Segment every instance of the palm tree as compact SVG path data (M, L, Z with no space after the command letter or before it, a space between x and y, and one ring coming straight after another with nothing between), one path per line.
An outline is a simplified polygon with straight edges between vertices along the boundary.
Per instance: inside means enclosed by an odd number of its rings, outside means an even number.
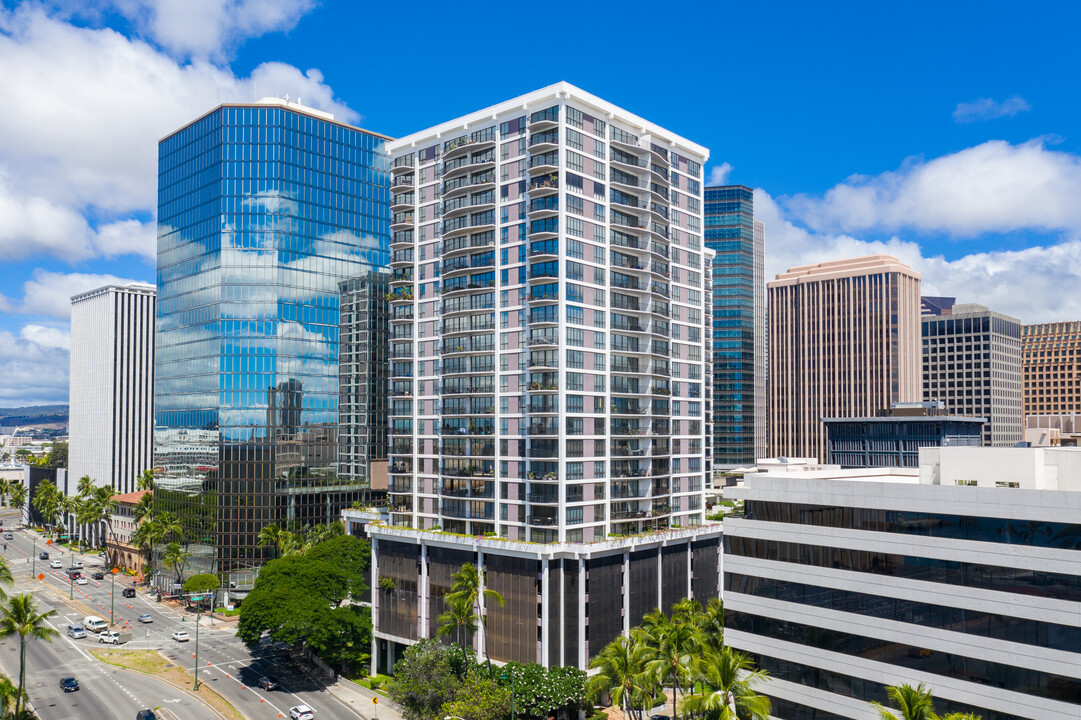
M55 530L54 523L60 511L61 496L54 482L48 481L38 485L37 490L32 501L32 505L42 516L44 524L50 529Z
M17 686L8 677L0 677L0 712L2 712L4 718L12 717L15 709L15 700L19 693ZM23 693L23 700L27 699L26 693Z
M647 695L648 679L644 666L645 650L636 633L630 638L620 636L608 645L595 657L590 661L590 668L599 671L587 679L587 691L590 697L596 698L605 693L609 694L613 704L619 706L625 718L629 718L634 714L641 718L642 709L639 705Z
M136 491L141 491L146 490L151 491L154 489L155 479L155 473L153 469L147 469L141 473L137 481Z
M262 547L268 545L272 546L278 553L279 558L282 553L282 548L281 541L285 532L288 532L283 530L275 523L270 523L262 528L258 535L257 546Z
M0 478L0 502L6 505L13 483L13 481L7 478Z
M84 500L90 497L94 491L95 483L89 475L84 475L79 480L77 486L78 496ZM92 520L89 519L91 515L89 511L90 507L90 503L84 503L85 508L82 517L79 521L81 528L80 538L82 544L86 545L89 527Z
M145 518L153 518L153 497L152 493L148 492L141 497L133 509L133 516L137 523L142 521Z
M726 646L707 648L698 659L692 679L694 691L685 697L680 709L693 714L699 714L711 720L767 720L772 709L769 698L756 692L755 687L768 677L765 671L755 669L749 657L743 653Z
M13 717L19 717L25 685L26 648L28 642L33 639L49 641L58 636L58 632L49 626L46 621L56 614L57 610L48 610L42 613L38 613L38 606L32 594L22 594L12 597L8 603L0 608L0 637L10 637L16 635L20 636L20 659L18 689L16 696Z
M712 597L707 603L700 617L698 625L703 635L703 645L719 647L724 644L724 611L723 602L720 598Z
M94 520L96 545L101 548L104 544L101 540L104 524L110 521L113 513L118 509L118 502L115 498L115 491L111 484L95 488L92 496L93 500L92 505L96 516Z
M12 485L8 491L8 497L11 507L21 512L26 506L27 491L25 486L17 482Z
M464 598L452 598L449 594L446 598L446 610L438 616L437 637L444 637L455 632L458 645L464 647L462 640L462 630L466 630L472 636L476 632L478 616L473 612L473 606Z
M888 686L886 690L891 705L895 706L900 714L898 715L876 702L871 703L883 720L940 720L933 708L933 694L930 688L921 683L915 687L905 684L898 686ZM963 714L958 717L964 718Z
M481 641L484 645L485 655L489 669L489 674L492 675L492 668L486 640L486 614L481 606L482 600L495 602L501 607L505 605L503 597L496 591L486 588L486 573L471 563L465 563L458 572L452 574L454 582L447 597L451 600L460 599L468 603L480 620L480 628L482 632Z
M699 632L692 623L695 616L689 614L697 609L700 616L700 607L695 602L693 606L674 607L673 617L669 618L658 609L642 618L643 641L648 649L646 669L663 687L666 683L671 687L673 708L677 707L679 692L690 677L695 655L701 647Z
M76 521L76 516L82 512L84 504L80 498L72 495L61 496L59 505L62 514L66 516L66 527L70 541L71 536L74 534L74 525Z
M183 585L183 579L182 572L186 559L191 556L191 553L183 550L179 542L171 542L167 547L162 556L162 562L165 567L176 570L178 583Z

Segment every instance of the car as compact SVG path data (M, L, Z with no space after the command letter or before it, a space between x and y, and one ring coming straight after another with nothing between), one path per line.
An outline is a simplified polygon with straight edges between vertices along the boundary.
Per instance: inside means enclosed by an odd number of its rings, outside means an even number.
M74 560L71 566L76 569L82 569L83 565L82 561L78 560Z
M87 638L86 630L79 624L72 624L67 626L67 635L75 639Z
M87 585L89 581L88 580L88 579L84 577L78 576L74 582L78 585Z
M655 714L650 716L649 720L670 720L670 717L666 715Z
M136 596L136 592L134 588L124 588L121 595L125 598L133 598Z
M50 567L55 569L59 569L63 567L63 563L58 559L55 559L50 562Z
M146 709L148 710L141 710L137 713L136 720L157 720L157 716L155 714L152 710Z
M44 560L48 560L50 556L48 552L46 551L42 551L39 556L40 559Z
M314 710L306 705L302 704L291 708L290 709L290 716L291 720L314 720Z
M266 691L278 690L281 689L280 684L276 679L268 676L261 676L258 680L258 684Z
M76 678L71 676L70 676L60 678L59 684L60 688L66 693L80 690L79 684Z
M120 645L120 636L118 632L112 631L105 631L100 634L99 639L99 644L109 644Z
M187 631L181 630L176 630L171 635L171 639L178 642L186 642L190 640L190 637Z
M13 540L13 534L9 532L4 534L4 539L7 540Z
M94 572L96 573L92 573L91 577L95 580L103 580L104 578L104 573L100 572Z
M80 578L82 574L77 570L67 569L66 573L70 578L75 579Z
M148 614L140 614L137 619L140 623L148 624L149 623L153 623L153 619L152 615Z

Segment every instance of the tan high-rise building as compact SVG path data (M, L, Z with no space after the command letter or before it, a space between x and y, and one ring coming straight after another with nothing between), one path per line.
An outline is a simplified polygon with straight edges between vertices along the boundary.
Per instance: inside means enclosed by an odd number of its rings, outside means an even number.
M895 402L919 401L921 397L920 275L894 257L879 255L791 268L767 284L769 305L768 322L770 454L778 456L827 458L826 430L820 418L871 416Z
M1026 416L1041 415L1056 415L1081 413L1081 322L1072 321L1025 325L1022 334L1022 352L1024 412Z

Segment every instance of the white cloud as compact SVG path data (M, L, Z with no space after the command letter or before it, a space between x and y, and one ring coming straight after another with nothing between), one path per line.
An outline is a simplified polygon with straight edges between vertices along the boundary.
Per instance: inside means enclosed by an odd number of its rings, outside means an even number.
M234 49L243 40L268 33L291 30L303 16L315 6L314 0L114 0L113 3L120 12L135 22L142 32L164 48L178 56L220 59Z
M1001 102L999 102L991 98L981 98L972 102L958 104L953 114L954 120L959 123L967 123L984 120L994 119L1007 116L1011 117L1031 109L1027 101L1019 96L1015 96Z
M921 273L923 294L953 296L960 302L976 302L1029 323L1081 318L1081 296L1068 290L1081 285L1081 239L1067 239L1059 243L1016 251L993 251L973 253L951 261L941 256L925 256L919 244L893 237L886 241L865 241L851 235L813 232L792 222L781 205L762 189L754 193L755 219L764 221L766 228L766 280L791 267L831 260L877 254L893 255Z
M44 348L56 348L70 350L70 331L58 328L34 324L29 324L24 326L20 332L20 337L24 340L35 343Z
M78 27L46 14L39 6L27 4L11 11L0 10L0 95L6 100L0 119L0 256L49 254L70 260L130 252L153 257L152 228L130 223L132 213L152 214L156 205L157 140L222 102L251 101L257 88L260 95L285 94L303 97L305 104L326 111L347 122L356 122L359 116L335 98L319 70L302 71L284 63L263 63L245 79L203 59L181 64L154 47L111 30ZM229 12L253 32L282 16L288 3L272 3L262 9L247 1L227 3ZM86 216L101 219L87 224Z
M23 299L18 303L7 300L7 311L23 314L49 317L65 320L70 319L70 300L71 296L110 284L124 284L136 281L107 274L73 273L63 273L40 270L34 272L32 279L23 284Z
M707 183L707 186L718 186L727 184L728 179L733 168L728 162L723 162L720 166L712 166Z
M70 358L66 348L58 345L61 339L59 335L47 332L51 328L31 329L39 326L26 326L19 335L0 330L0 376L4 379L0 386L0 406L18 406L67 402Z
M829 190L823 197L797 195L783 202L787 212L809 227L822 232L853 232L863 230L894 232L904 229L942 233L960 237L970 237L989 232L1005 232L1028 229L1067 232L1076 237L1081 232L1081 159L1076 155L1047 149L1042 138L1018 145L996 140L931 160L909 159L898 170L871 177L856 175Z

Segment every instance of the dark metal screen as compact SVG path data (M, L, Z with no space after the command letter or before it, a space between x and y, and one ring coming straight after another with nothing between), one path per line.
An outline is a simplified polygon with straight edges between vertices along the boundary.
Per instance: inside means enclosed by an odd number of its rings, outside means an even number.
M429 637L435 637L439 626L438 618L446 610L445 595L451 591L454 581L451 575L461 570L462 565L476 562L476 557L472 552L428 546L429 614ZM467 647L471 646L471 638L462 635L462 644ZM446 636L445 642L456 641L456 637Z
M667 546L662 549L662 580L661 584L662 600L662 608L668 614L674 604L688 595L688 561L689 543L682 543L677 545Z
M393 578L395 585L394 589L379 588L379 620L377 630L413 640L418 639L418 596L417 592L419 556L419 546L406 543L379 541L379 576Z
M616 612L616 607L623 608L623 554L587 559L587 614L586 637L588 645L587 657L592 658L621 633L623 628L623 612Z
M634 627L640 623L644 615L652 611L658 607L658 563L656 550L647 550L630 554L629 580L630 596L630 626Z
M712 598L720 596L719 556L720 538L698 541L692 543L692 594L703 606Z
M487 644L491 658L498 661L527 663L539 661L537 618L539 614L539 578L540 564L538 560L495 555L485 555L488 587L501 595L506 604L502 607L490 602L487 609Z
M580 580L579 573L579 560L565 559L563 563L563 599L564 631L564 646L563 665L577 666L580 640L579 631L579 625L582 614L582 610L579 605Z

